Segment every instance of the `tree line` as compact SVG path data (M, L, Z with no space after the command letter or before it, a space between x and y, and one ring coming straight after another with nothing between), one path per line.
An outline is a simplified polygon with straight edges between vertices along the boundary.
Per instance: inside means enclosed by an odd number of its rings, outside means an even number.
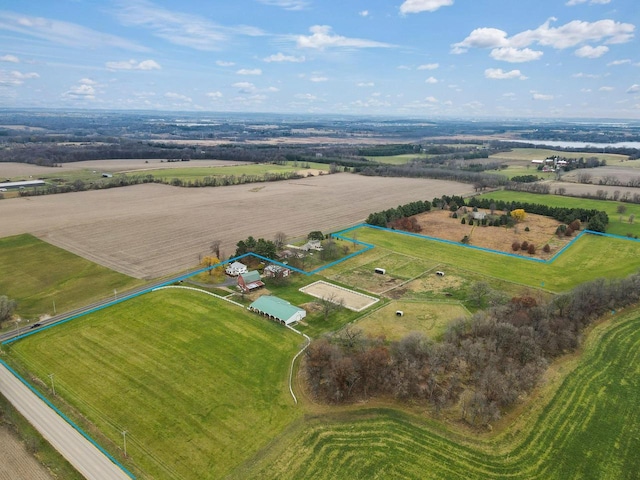
M466 318L456 320L449 327L441 341L437 342L418 332L411 333L398 341L367 337L352 326L313 341L307 349L304 370L309 389L316 399L330 403L345 403L383 396L389 396L406 401L420 401L428 403L438 412L443 408L458 406L461 419L473 425L485 425L499 418L503 412L535 387L550 361L559 356L573 351L579 346L584 329L596 319L614 308L623 308L640 300L640 274L636 273L624 279L608 280L601 279L580 285L570 292L556 296L546 304L530 296L516 297Z

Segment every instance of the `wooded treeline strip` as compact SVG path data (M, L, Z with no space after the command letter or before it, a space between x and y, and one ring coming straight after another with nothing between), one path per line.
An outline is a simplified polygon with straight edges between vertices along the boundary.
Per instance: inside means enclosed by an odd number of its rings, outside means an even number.
M445 407L459 405L461 419L475 425L482 425L498 419L503 411L532 390L545 370L549 361L560 355L574 351L580 343L584 329L596 319L611 311L637 302L640 298L640 274L634 274L624 279L608 280L601 279L578 286L573 291L554 297L548 304L539 304L532 296L514 297L506 304L476 313L469 319L460 319L452 323L441 342L435 342L419 332L412 333L398 341L388 342L383 338L365 338L358 329L348 327L339 332L313 341L307 350L304 369L310 391L319 400L331 403L353 402L376 396L392 396L401 400L424 401L433 405L437 411Z

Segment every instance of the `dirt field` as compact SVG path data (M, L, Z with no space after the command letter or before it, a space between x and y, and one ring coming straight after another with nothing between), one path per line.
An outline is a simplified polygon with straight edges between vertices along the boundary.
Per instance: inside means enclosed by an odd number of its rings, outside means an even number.
M163 162L159 159L150 159L148 160L134 159L132 160L99 160L64 163L59 167L49 167L20 163L0 163L0 181L3 181L5 177L10 178L21 176L27 177L31 176L35 177L41 175L49 174L59 172L61 173L82 170L90 170L100 172L108 172L113 173L120 172L141 171L157 169L183 168L196 167L240 165L247 163L247 162L217 160L195 160L188 162Z
M369 213L420 199L430 200L443 195L462 195L472 192L472 185L427 179L371 177L343 173L288 181L209 188L181 188L164 185L148 184L106 190L1 200L0 237L30 232L44 240L105 266L138 278L154 278L196 267L201 255L209 254L212 240L221 240L224 257L234 254L236 242L249 237L273 239L276 232L283 231L290 240L304 237L312 230L335 231L363 221Z
M49 475L46 469L39 463L35 459L26 449L24 445L19 441L3 426L0 429L0 480L51 480L53 477Z
M528 214L524 221L512 228L482 226L462 224L460 218L455 219L451 217L451 212L444 210L436 210L415 216L423 230L419 234L460 242L465 235L469 236L471 245L495 250L521 254L525 256L530 256L525 251L513 252L511 246L514 241L522 242L526 241L530 244L534 244L537 250L534 257L546 259L551 257L574 237L559 237L554 234L560 222L548 217ZM551 252L547 254L541 250L547 242L551 248ZM528 227L529 231L524 230Z
M299 289L303 292L320 299L329 299L333 298L337 301L342 301L345 308L358 312L361 311L379 301L378 299L344 288L322 281L318 281Z

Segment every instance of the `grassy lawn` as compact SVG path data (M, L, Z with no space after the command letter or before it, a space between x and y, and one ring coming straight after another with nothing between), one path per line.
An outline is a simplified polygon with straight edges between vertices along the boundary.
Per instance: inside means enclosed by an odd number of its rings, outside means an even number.
M488 198L497 200L512 201L519 201L529 203L537 203L556 207L577 208L594 209L606 212L609 217L609 224L607 229L607 233L626 236L629 233L640 236L640 205L631 203L625 203L613 201L588 199L573 197L554 195L536 194L532 193L501 190L481 195L480 198ZM622 215L617 213L617 209L620 204L626 206L626 212ZM628 221L629 217L632 213L637 220L632 225Z
M388 340L399 340L411 332L418 331L433 339L438 339L446 330L449 323L456 318L468 316L469 312L459 304L435 303L430 303L411 301L393 301L388 304L359 319L355 325L367 335L376 337L383 336ZM395 315L398 310L403 311L403 316Z
M93 423L109 440L105 446L119 459L123 430L127 430L127 449L134 471L143 473L142 478L221 478L265 445L299 415L287 388L289 363L304 340L280 325L228 303L197 292L173 289L154 292L30 337L12 346L10 355L28 368L38 378L46 380L49 373L55 373L57 393Z
M626 240L619 240L589 235L585 235L579 239L551 264L546 264L473 249L460 245L452 245L397 233L368 228L359 228L357 234L359 239L386 249L449 266L455 267L491 278L537 288L541 287L552 292L566 291L581 283L601 277L608 278L625 276L640 269L640 243Z
M120 291L142 284L143 282L98 265L64 250L42 241L28 234L0 238L0 263L2 270L0 277L0 293L18 301L17 314L24 318L30 319L46 313L53 314L53 301L57 312L67 311L106 297L113 294L114 289Z
M365 156L365 158L370 161L379 163L395 165L402 165L410 162L416 159L421 159L428 158L423 154L418 154L412 153L410 154L406 154L387 156Z
M470 479L507 478L520 479L550 479L585 478L636 479L640 468L640 394L640 312L636 310L603 325L592 332L582 360L560 385L550 390L548 403L529 417L525 426L517 424L498 438L479 440L447 431L436 422L390 409L361 408L319 415L291 428L253 461L234 473L230 478L326 479L339 478Z
M246 165L197 167L172 168L164 169L156 169L145 171L138 171L124 174L130 176L150 175L157 179L161 179L169 181L175 178L185 181L199 179L209 176L223 176L262 175L269 173L280 173L300 171L306 170L301 166L268 164L250 164ZM319 169L324 171L328 171L328 165L322 164L309 164L309 168Z

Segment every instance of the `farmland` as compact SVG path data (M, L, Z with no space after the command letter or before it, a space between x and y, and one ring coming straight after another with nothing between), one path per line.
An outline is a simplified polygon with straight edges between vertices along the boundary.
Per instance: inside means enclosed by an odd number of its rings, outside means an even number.
M636 309L596 327L590 336L581 361L565 364L562 368L568 375L564 381L553 381L535 395L541 406L528 409L522 416L526 422L515 422L500 435L473 439L468 433L448 431L442 425L419 416L388 408L343 409L310 417L305 423L287 431L252 461L236 472L231 478L308 478L331 479L339 472L342 478L455 478L476 479L497 478L532 479L601 478L634 479L640 469L640 457L634 454L640 447L640 398L637 394L640 352L640 312Z
M220 478L268 442L299 415L300 411L294 409L286 384L289 361L303 342L302 338L276 324L228 303L200 293L181 290L164 290L148 294L21 341L12 348L12 353L37 376L44 379L52 370L56 375L56 388L60 395L72 402L106 436L99 439L120 460L121 430L128 430L127 451L145 478Z
M430 199L444 195L471 193L472 185L453 182L423 179L368 177L343 173L289 181L214 188L189 189L150 184L119 188L116 195L111 191L95 191L2 200L3 221L0 225L0 237L28 233L97 263L136 278L153 278L189 269L198 264L200 256L209 253L212 240L222 240L221 251L228 257L234 252L236 242L251 235L271 239L281 230L290 239L303 238L312 230L333 231L361 222L371 211L420 199Z
M577 198L555 195L545 195L501 190L481 195L480 198L487 198L506 201L516 201L528 203L536 203L556 207L594 209L606 212L609 217L609 224L606 232L623 236L629 233L636 235L640 235L640 222L629 223L629 216L633 214L636 218L640 218L640 205L629 203L624 203L626 210L624 214L617 213L617 209L622 202Z
M619 240L591 235L585 235L577 240L550 265L473 249L460 245L453 245L402 234L368 228L357 229L358 239L386 249L428 261L438 262L442 265L457 266L466 270L492 278L535 288L543 288L552 292L560 292L568 290L581 283L601 277L618 277L632 273L640 269L640 243L626 240Z
M18 313L24 318L30 318L45 313L53 314L54 301L59 312L80 307L113 294L114 289L123 290L140 284L141 282L98 265L71 253L41 241L31 235L26 234L10 237L0 238L0 264L6 274L0 275L0 292L18 302Z

